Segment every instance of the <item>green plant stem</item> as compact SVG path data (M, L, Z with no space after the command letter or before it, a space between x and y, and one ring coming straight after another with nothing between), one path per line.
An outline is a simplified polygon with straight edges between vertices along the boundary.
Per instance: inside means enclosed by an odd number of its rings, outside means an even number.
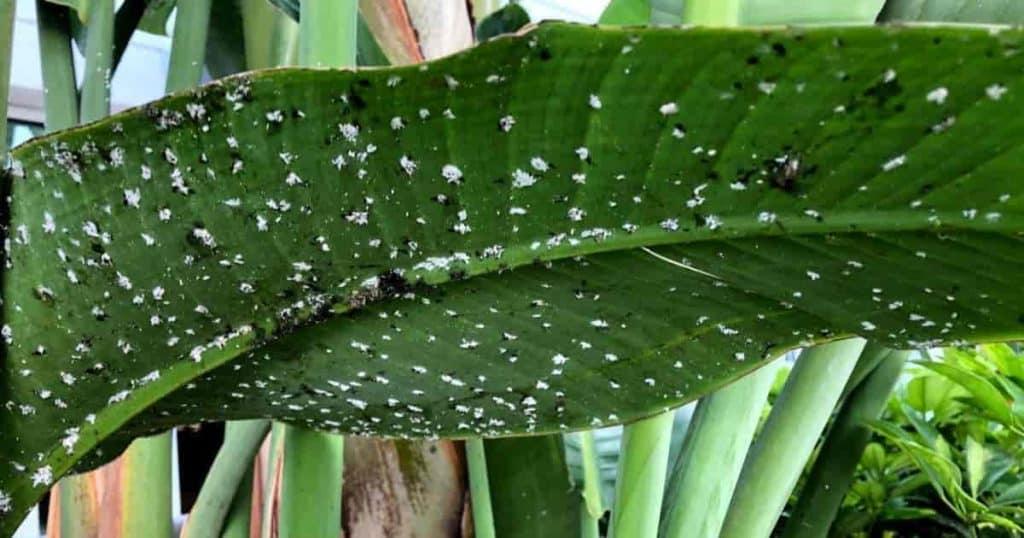
M115 73L130 40L147 9L150 0L125 0L115 14L114 23L112 68Z
M252 492L254 479L252 461L247 470L238 486L225 519L220 538L250 538L252 505L253 496Z
M760 434L752 447L746 460L719 538L768 538L822 432L865 345L864 339L854 338L807 348L798 359Z
M281 492L279 503L279 534L280 538L315 536L336 536L340 534L343 474L344 440L342 436L308 430L300 426L285 425L283 431L283 466ZM299 33L301 65L313 67L351 67L355 65L357 47L355 29L358 6L356 0L307 0L302 3Z
M0 110L0 131L4 136L4 142L0 148L0 164L6 163L7 147L7 105L9 93L11 70L13 34L14 26L16 0L0 0L0 101L3 105L3 110Z
M707 26L730 27L738 26L740 21L740 0L688 0L684 3L682 23Z
M655 538L657 535L669 453L674 412L665 412L658 415L625 425L622 438L610 537L615 538Z
M85 54L85 67L81 97L80 120L85 123L97 120L110 114L110 80L112 64L113 32L113 0L92 0L88 5L89 14L88 35Z
M356 65L358 4L358 0L305 0L301 3L299 45L299 61L301 65L312 67L352 67Z
M603 25L645 25L651 23L651 9L650 0L611 0L601 15L598 22Z
M853 393L876 369L890 354L890 349L868 341L864 349L848 379L847 383L844 388L840 401L845 401L849 395Z
M584 505L581 515L581 533L584 538L598 538L599 530L599 521L604 511L600 486L600 476L597 455L594 440L593 432L588 430L578 433L580 443L581 461L583 476L583 488L582 497Z
M166 87L166 92L170 93L190 88L199 84L202 76L212 0L191 0L178 3Z
M118 529L118 536L169 538L173 532L171 508L172 507L171 452L173 430L158 435L136 439L122 455L121 496L120 517Z
M93 497L95 493L90 486L90 481L86 474L65 476L59 483L59 501L61 538L91 538L97 536L99 522Z
M44 94L44 122L46 131L51 132L73 127L79 120L77 84L73 61L73 40L70 17L72 12L65 7L43 0L36 0L37 24ZM61 480L59 491L61 534L63 538L86 538L98 532L98 520L92 505L90 480L84 474L67 476Z
M484 444L482 438L470 438L465 441L465 446L470 485L470 490L475 534L475 538L495 538L495 528L491 501L486 459Z
M717 538L723 523L741 470L768 396L782 361L776 361L700 400L695 411L669 481L664 509L661 537L666 538Z
M65 129L75 125L78 120L78 104L77 85L72 53L72 39L68 9L62 6L53 4L46 0L36 0L37 25L40 50L40 57L46 59L41 62L44 96L45 128L49 132Z
M503 0L472 0L472 14L474 21L478 22L483 20L487 16L501 8L506 2Z
M246 69L257 69L287 65L292 65L297 51L298 24L280 10L271 5L267 0L240 0L239 5L242 21Z
M270 427L269 420L250 420L246 421L233 421L226 424L224 441L203 484L193 509L189 515L182 538L215 538L219 536L234 499L240 495L249 498L249 491L239 486L247 472L251 473L253 459Z
M276 421L272 426L269 441L269 448L262 487L263 497L263 507L261 525L260 538L271 538L273 531L273 524L276 514L277 492L280 485L278 481L279 477L277 470L283 458L285 424Z
M858 463L871 437L871 432L866 423L878 419L901 373L910 353L906 351L889 350L876 344L869 344L862 355L860 361L876 362L876 366L852 392L842 405L826 437L782 534L782 538L823 538L827 536L842 502L853 480ZM882 356L881 362L873 361L877 356Z
M295 538L339 536L341 529L341 514L343 475L344 439L339 435L330 435L310 430L299 426L285 425L283 439L284 447L281 492L279 502L279 538Z

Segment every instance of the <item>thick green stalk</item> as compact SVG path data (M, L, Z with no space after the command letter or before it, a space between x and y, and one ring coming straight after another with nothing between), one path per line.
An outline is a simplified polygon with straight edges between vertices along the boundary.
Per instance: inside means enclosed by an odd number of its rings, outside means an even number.
M227 515L235 498L239 496L249 499L249 491L238 486L247 472L251 475L253 459L270 427L269 420L228 421L225 431L225 439L204 482L196 502L183 531L182 538L216 538L220 535Z
M155 436L135 439L122 456L122 471L120 483L121 497L120 516L117 536L164 538L170 538L173 532L172 520L171 437L173 430Z
M37 25L40 50L44 95L45 129L50 132L69 128L78 122L78 104L77 85L72 56L72 37L68 9L45 0L36 0Z
M506 3L505 0L472 0L472 14L474 21L478 22L483 20L487 16L501 8Z
M335 537L340 535L343 474L344 438L339 435L325 434L297 426L285 425L281 492L279 500L279 538Z
M339 435L317 432L298 426L284 425L284 460L279 508L279 534L281 538L316 536L336 536L340 534L343 475L344 438ZM300 65L312 67L354 67L357 53L356 28L358 5L357 0L305 0L301 5L299 34L300 46Z
M850 394L862 384L890 354L890 349L872 342L868 342L857 363L850 375L841 397L839 401L845 401Z
M202 76L212 0L191 0L178 3L166 87L166 92L170 93L190 88L199 84Z
M283 457L285 431L286 425L276 421L272 426L269 441L269 448L262 487L263 497L263 506L261 524L260 538L271 538L273 534L273 523L277 512L276 508L277 504L279 483L278 468L281 464Z
M746 460L719 538L768 538L822 432L865 345L864 339L855 338L816 346L805 350L798 359L760 434L752 447Z
M696 25L726 27L738 26L740 21L740 6L741 0L688 0L684 3L683 14L683 23Z
M700 400L692 419L669 481L662 523L662 538L717 538L725 518L733 493L770 390L782 361L776 361Z
M910 352L890 350L874 344L869 344L859 360L870 362L874 356L883 355L883 359L851 393L842 406L828 433L782 534L782 538L823 538L827 536L845 495L853 481L854 475L861 456L871 437L871 430L865 425L870 421L878 419L901 373Z
M60 538L91 538L97 536L99 520L97 510L98 499L94 498L96 493L87 474L68 475L60 481L58 490L59 494Z
M45 129L49 132L70 128L79 122L79 114L77 84L73 61L73 46L70 16L71 12L68 8L43 0L36 0L37 25L41 62L44 96ZM61 480L59 490L61 533L62 538L83 538L94 536L98 531L98 520L94 505L93 490L88 477L84 474L67 476ZM101 117L107 113L102 112L96 117Z
M172 523L171 432L134 441L122 456L122 471L120 476L121 506L116 531L125 536L170 537L173 532ZM85 56L86 61L80 108L82 123L96 120L110 114L110 81L112 66L114 23L113 0L92 0L88 5L89 14L88 37ZM187 49L183 50L178 46L181 41L191 39L187 31L175 32L174 47L177 51L178 61L172 61L169 79L188 81L187 64L198 56L200 65L205 44L197 51L192 51L193 58L186 57ZM198 77L189 85L198 83Z
M583 538L599 538L599 521L604 511L601 495L599 465L594 440L593 432L588 430L579 433L581 460L583 475L583 489L582 498L585 505L581 511L581 534Z
M256 69L295 64L297 53L298 24L288 16L265 0L238 0L242 18L246 69Z
M250 538L252 505L253 498L252 493L254 478L253 474L252 461L238 486L224 523L220 538Z
M3 110L0 110L0 131L4 136L5 141L0 146L0 165L6 161L7 147L6 141L7 137L7 105L9 93L12 55L12 47L16 0L0 0L0 101L3 105Z
M115 13L114 24L112 69L115 73L132 36L146 12L150 0L125 0Z
M351 67L356 66L358 5L358 0L305 0L301 3L299 45L299 61L301 65L313 67Z
M470 488L475 536L477 538L495 538L495 528L490 495L490 490L484 445L482 438L470 438L465 441L467 464L469 474Z
M94 121L106 116L110 111L110 81L112 66L113 35L114 19L113 0L91 0L88 4L89 14L88 35L85 54L85 69L81 96L80 119L82 123Z
M612 512L611 538L655 538L658 532L660 511L664 490L674 413L665 412L658 415L629 424L625 426L621 444L615 502Z

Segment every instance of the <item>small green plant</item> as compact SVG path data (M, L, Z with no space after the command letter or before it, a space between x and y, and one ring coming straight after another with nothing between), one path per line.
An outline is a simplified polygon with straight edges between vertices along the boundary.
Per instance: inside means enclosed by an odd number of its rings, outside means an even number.
M986 401L975 393L988 394L999 386L1011 387L1006 394L1014 392L1021 380L1022 357L1006 345L988 345L977 348L944 348L937 360L920 361L907 382L893 395L882 418L873 424L877 439L865 451L835 528L838 535L866 536L888 531L898 536L925 533L927 529L965 536L1018 535L1024 525L1024 437L1019 430L1019 418L994 411L995 400ZM1000 401L1019 410L1021 392Z

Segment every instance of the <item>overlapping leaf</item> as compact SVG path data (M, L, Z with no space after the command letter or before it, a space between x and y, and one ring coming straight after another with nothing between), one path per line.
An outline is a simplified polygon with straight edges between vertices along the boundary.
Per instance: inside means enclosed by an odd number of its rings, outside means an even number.
M1020 181L1022 34L1018 31L858 28L777 32L652 29L600 29L551 24L425 66L359 71L274 70L235 77L87 127L32 142L14 152L5 310L0 482L7 530L49 483L115 430L125 437L184 422L266 416L349 433L423 437L542 432L620 422L680 404L720 386L792 346L860 332L891 347L1020 337L1021 281L1012 264L1024 226Z

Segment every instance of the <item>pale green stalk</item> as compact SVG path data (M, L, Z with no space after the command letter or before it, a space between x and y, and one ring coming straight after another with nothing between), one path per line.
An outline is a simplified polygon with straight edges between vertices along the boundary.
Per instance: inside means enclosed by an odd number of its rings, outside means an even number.
M298 47L297 43L299 25L293 20L266 0L238 0L242 18L246 67L250 69L256 69L289 65L296 63Z
M584 505L581 511L581 530L582 538L599 538L599 521L604 511L601 495L599 465L594 440L593 432L588 430L578 433L580 444L581 462L583 474L583 490L582 497Z
M878 364L850 394L841 407L827 435L784 529L782 538L825 538L853 481L856 469L862 455L871 438L871 432L866 423L879 418L909 356L910 352L890 350L876 344L868 344L859 361ZM880 363L873 359L882 355Z
M688 24L708 26L729 27L738 26L740 21L740 5L742 0L688 0L684 3L682 23Z
M286 425L284 433L283 467L278 513L279 521L278 538L336 537L340 535L343 475L344 439L341 435L325 434L297 426Z
M505 0L472 0L472 14L475 21L479 22L492 13L503 7L506 2Z
M68 9L45 0L36 0L37 26L40 51L44 97L45 130L51 132L73 127L78 121L78 99L76 77L73 64L71 27ZM70 475L60 479L59 498L62 538L84 538L96 535L98 520L92 504L90 483L84 475Z
M491 501L486 459L484 444L482 438L473 438L465 440L465 447L470 486L470 491L474 526L475 538L495 538L495 528Z
M263 505L260 538L272 538L274 519L277 513L276 506L278 494L275 493L280 486L277 470L283 458L285 424L276 421L272 426L269 442L269 448L262 487L263 495Z
M817 442L865 345L864 339L854 338L808 348L799 357L759 436L752 447L743 467L742 471L719 538L768 538Z
M120 482L122 505L117 531L123 536L170 537L173 531L172 523L171 432L135 440L122 456L122 470ZM82 122L95 121L110 113L110 81L112 65L114 22L113 0L92 0L88 5L88 37L85 54L86 61L80 108ZM205 37L201 47L181 47L182 42L195 39L187 26L197 21L186 18L182 32L176 30L172 55L177 57L172 61L168 79L169 83L195 85L199 78L191 66L197 63L201 66L205 47Z
M776 361L700 400L695 411L669 481L662 523L662 538L717 538L727 513L733 493L770 390L782 361Z
M171 437L173 430L155 436L135 439L122 456L122 471L120 484L112 487L121 487L121 507L101 507L101 509L117 509L121 511L117 536L157 538L170 538L173 532L171 508L172 504L172 488Z
M85 123L97 120L110 114L110 81L112 65L113 32L114 20L113 0L91 0L88 4L88 37L85 53L85 69L81 96L80 121Z
M177 3L177 12L169 64L169 69L166 85L166 92L171 93L197 86L202 78L211 6L212 0L189 0Z
M674 412L665 412L658 415L625 425L621 444L615 500L612 516L610 538L655 538L657 535L669 453Z
M312 67L352 67L356 66L358 5L358 0L305 0L301 3L299 43L299 61L301 65Z
M312 536L338 536L340 532L343 476L344 438L340 435L317 432L298 426L284 425L284 460L279 508L279 538L302 538ZM354 67L357 53L356 24L358 13L358 0L304 0L301 5L299 33L300 50L299 57L300 65L311 67Z
M267 420L229 421L225 427L225 439L209 471L192 511L189 516L181 538L217 538L221 533L227 515L235 499L240 496L249 499L251 487L251 475L249 490L242 488L240 484L247 473L251 474L253 459L268 431L271 423Z
M238 486L224 523L220 538L250 538L252 502L253 498L252 492L254 479L251 461L247 470Z
M58 490L59 494L59 509L61 533L60 538L91 538L97 536L99 520L96 509L98 501L95 497L96 493L92 487L89 477L85 474L67 476L61 479Z
M65 129L75 125L79 119L77 85L72 53L72 40L69 16L69 12L65 7L53 4L46 0L36 0L37 25L40 50L44 96L45 128L49 132Z
M3 105L3 109L0 113L0 132L5 136L5 142L0 145L0 164L6 163L7 146L6 142L7 132L7 105L9 93L12 55L12 46L15 14L16 0L0 0L0 101Z

